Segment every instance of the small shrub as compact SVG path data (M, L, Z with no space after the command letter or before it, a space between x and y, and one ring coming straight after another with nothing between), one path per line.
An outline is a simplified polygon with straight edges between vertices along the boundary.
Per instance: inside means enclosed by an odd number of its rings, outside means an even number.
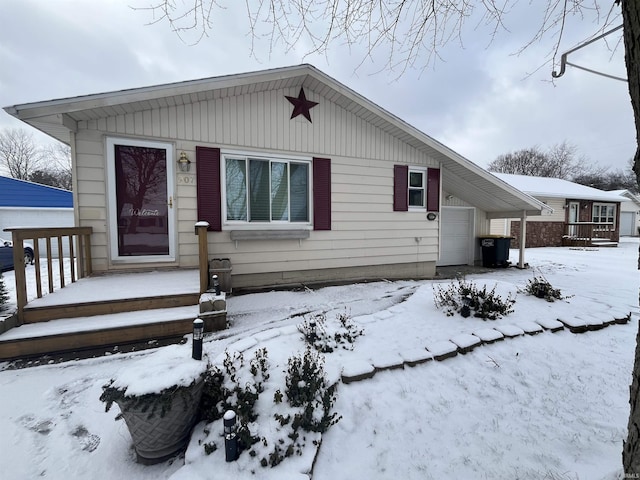
M512 313L515 300L510 293L506 300L495 293L497 285L490 290L484 285L481 289L472 282L467 282L462 278L457 280L457 283L451 283L446 289L440 285L434 285L434 301L437 308L444 308L447 315L452 316L457 313L465 317L471 316L472 311L474 317L493 320Z
M544 299L549 302L553 302L556 300L562 300L570 297L563 296L560 289L557 289L552 286L548 280L541 275L534 275L534 279L529 279L527 284L524 289L524 292L530 295L536 296L538 298Z
M204 443L204 450L206 455L209 455L217 450L217 446L215 442Z
M299 427L306 431L323 433L331 426L339 421L338 413L331 413L336 397L336 384L329 385L324 370L324 360L322 356L307 347L303 356L290 357L288 364L285 393L289 404L293 407L302 407L302 411L295 415L293 421L294 431Z
M275 413L276 430L280 431L280 437L271 443L272 447L263 451L260 463L263 467L274 467L285 459L294 455L302 455L308 437L303 432L310 432L323 433L340 420L339 414L332 412L336 399L336 392L337 384L330 385L325 375L324 368L324 359L321 354L313 350L308 345L304 354L290 357L285 381L286 385L284 393L278 390L274 396L275 405L281 405L284 395L291 409L285 414ZM266 448L268 443L264 437L262 443Z
M1 311L7 308L7 305L9 298L8 288L6 287L2 273L0 273L0 311Z
M254 357L250 362L248 369L244 368L245 364L242 353L237 352L229 353L227 350L222 369L214 366L208 370L204 382L203 395L200 407L200 419L209 422L221 419L227 410L234 410L239 424L237 433L240 451L246 450L259 441L259 437L252 434L248 424L256 421L258 417L255 407L260 395L264 390L263 384L269 377L268 370L269 366L267 350L263 348L257 350Z
M364 334L364 330L356 325L349 314L346 311L336 315L336 323L329 326L325 315L321 313L304 320L297 328L303 335L307 343L315 348L318 352L325 353L330 353L339 347L346 349L352 349L355 342L358 337Z

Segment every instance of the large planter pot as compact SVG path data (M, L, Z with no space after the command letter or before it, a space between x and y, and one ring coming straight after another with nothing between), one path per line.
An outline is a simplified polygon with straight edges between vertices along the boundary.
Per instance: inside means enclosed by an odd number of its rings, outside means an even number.
M192 359L192 349L190 345L171 345L156 350L134 362L128 363L111 378L110 382L103 386L103 391L100 400L106 404L107 412L115 402L121 410L116 419L124 418L132 438L138 462L146 464L158 463L179 452L188 443L190 434L195 421L202 394L204 379L209 362Z
M115 400L119 407L131 435L138 462L147 465L158 463L167 459L184 449L189 442L190 434L196 420L196 415L202 394L203 380L199 380L187 387L179 387L152 395L147 395L148 402L137 402L126 396ZM161 403L167 408L157 408L152 414L149 405L154 402Z

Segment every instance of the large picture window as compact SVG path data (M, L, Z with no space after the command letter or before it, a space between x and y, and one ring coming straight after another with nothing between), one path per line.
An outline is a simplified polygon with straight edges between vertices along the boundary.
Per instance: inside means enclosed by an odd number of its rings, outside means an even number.
M594 203L592 211L592 221L595 223L607 223L612 224L612 229L615 229L616 208L615 204L604 204Z
M279 223L309 223L310 162L281 159L257 158L246 156L229 155L224 157L226 222Z

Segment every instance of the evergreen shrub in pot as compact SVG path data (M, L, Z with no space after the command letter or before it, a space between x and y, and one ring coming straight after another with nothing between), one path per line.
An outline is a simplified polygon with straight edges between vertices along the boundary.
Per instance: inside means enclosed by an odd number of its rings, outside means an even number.
M149 464L158 463L167 459L184 449L188 443L192 429L195 423L202 394L203 381L208 365L204 360L195 360L191 358L191 344L167 346L157 350L121 370L103 387L103 392L99 399L106 404L105 411L109 411L114 402L118 405L120 411L115 420L124 419L131 435L138 463Z

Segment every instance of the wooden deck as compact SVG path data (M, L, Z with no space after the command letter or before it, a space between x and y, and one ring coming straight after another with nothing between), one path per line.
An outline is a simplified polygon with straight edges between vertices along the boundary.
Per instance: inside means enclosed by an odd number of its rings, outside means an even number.
M24 324L9 330L0 335L0 360L5 360L147 341L159 340L191 333L193 321L199 314L200 281L198 270L176 270L121 274L115 274L83 278L64 288L29 302L24 309ZM226 311L205 319L205 331L219 330L226 321Z

